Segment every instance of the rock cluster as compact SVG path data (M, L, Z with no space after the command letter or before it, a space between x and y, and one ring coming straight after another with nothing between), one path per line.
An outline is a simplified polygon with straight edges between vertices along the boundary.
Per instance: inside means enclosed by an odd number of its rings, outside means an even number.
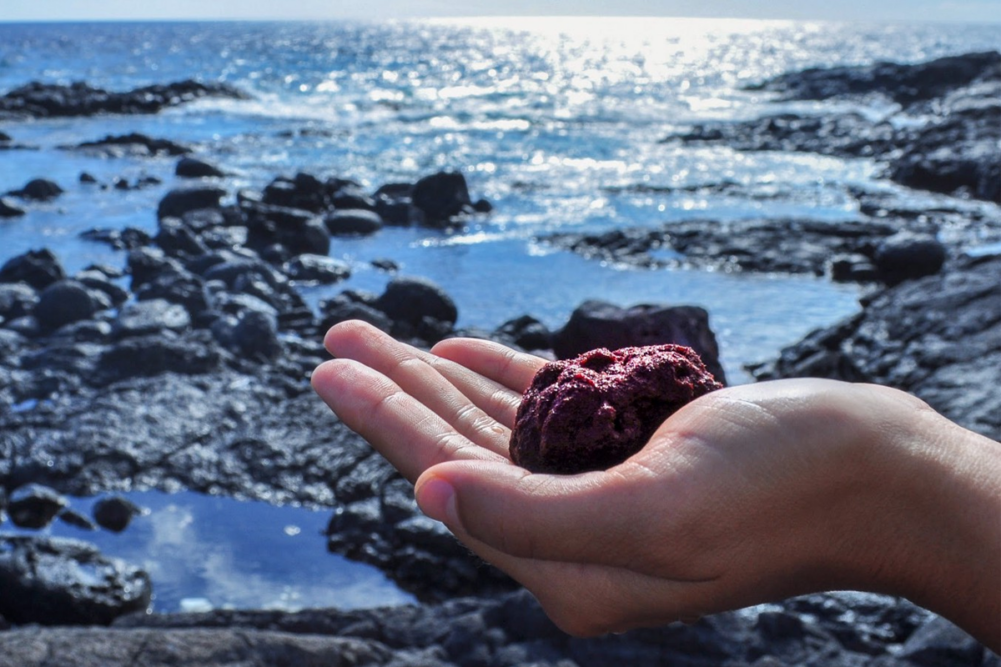
M220 97L232 99L250 99L247 94L227 84L219 83L206 83L190 80L147 86L124 92L114 92L94 87L82 82L64 85L33 82L9 91L0 97L0 119L14 120L28 118L77 117L104 114L145 114L156 113L165 108L207 97Z
M750 88L781 93L788 99L824 100L842 98L855 99L876 93L890 97L902 107L895 118L873 121L855 112L809 116L786 113L744 122L717 122L697 125L688 131L665 139L692 144L723 144L739 150L802 151L844 157L872 157L884 163L891 179L910 187L1001 203L1001 164L997 159L997 146L1001 136L1001 52L987 52L948 57L913 65L879 63L870 66L807 70L785 74ZM929 115L930 122L913 122Z

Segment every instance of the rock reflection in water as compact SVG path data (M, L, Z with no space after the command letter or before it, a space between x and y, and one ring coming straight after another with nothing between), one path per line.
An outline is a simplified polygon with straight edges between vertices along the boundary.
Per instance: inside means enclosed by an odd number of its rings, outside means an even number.
M323 533L330 513L297 507L278 507L262 502L248 502L194 493L135 492L122 495L145 510L119 535L105 530L89 531L58 521L42 531L20 530L5 522L3 532L71 537L94 543L105 555L120 558L145 569L152 577L154 593L153 611L160 612L217 608L257 608L294 610L313 607L359 608L410 603L415 598L400 590L377 569L327 552ZM74 498L69 507L88 516L99 498Z

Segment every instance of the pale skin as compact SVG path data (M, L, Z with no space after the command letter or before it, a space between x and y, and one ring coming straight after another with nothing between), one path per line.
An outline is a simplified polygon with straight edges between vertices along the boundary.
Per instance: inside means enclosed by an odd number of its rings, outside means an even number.
M1001 652L1001 444L955 425L909 394L883 387L812 379L778 381L727 388L700 398L667 419L642 451L610 470L566 476L531 473L511 463L506 450L521 395L545 360L485 340L448 339L427 352L403 344L362 322L345 322L328 331L324 344L335 357L313 372L313 387L345 424L362 435L412 483L422 511L445 524L471 550L511 575L536 596L549 616L569 634L587 636L667 623L810 592L852 588L903 596L950 619L992 649Z

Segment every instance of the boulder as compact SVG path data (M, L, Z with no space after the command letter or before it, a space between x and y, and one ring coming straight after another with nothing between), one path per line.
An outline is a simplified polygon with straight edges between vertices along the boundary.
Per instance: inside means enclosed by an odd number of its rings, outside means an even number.
M160 220L167 217L183 217L185 213L201 209L219 208L221 199L226 193L223 189L215 187L197 187L199 188L178 189L168 192L159 204L157 214Z
M94 228L80 232L80 237L91 241L108 244L115 250L131 250L149 245L152 241L151 236L141 229L126 226L124 229L108 229Z
M205 254L209 250L195 233L181 219L170 217L160 219L159 230L153 240L166 254L170 256L183 258L188 256Z
M9 199L0 196L0 218L8 218L19 217L25 215L25 211L12 203Z
M509 342L525 350L547 350L552 348L552 332L541 321L529 315L525 315L503 323L494 333L494 337L506 342Z
M30 314L38 300L37 292L28 285L17 283L0 283L0 317L4 320L12 320Z
M392 332L393 322L385 313L365 303L349 299L340 295L322 303L320 307L320 329L323 333L336 324L351 320L361 320L387 333Z
M277 335L277 323L275 319L259 311L246 311L239 318L234 331L238 344L239 352L248 358L255 360L270 361L276 359L281 353L282 347Z
M26 199L40 201L49 201L57 197L65 191L57 184L50 180L39 178L30 181L20 190L11 192L10 194Z
M602 347L615 350L622 347L673 344L685 345L694 349L717 380L725 384L725 374L719 360L718 344L709 324L709 315L703 308L692 306L640 305L625 309L606 302L591 300L583 303L574 311L566 325L553 336L552 348L559 359L571 358L589 350Z
M382 218L374 211L363 209L346 209L344 210L337 210L325 216L324 221L326 227L330 234L337 236L370 235L379 231L383 226Z
M197 178L222 177L226 174L217 167L207 162L195 158L187 157L183 157L178 162L175 169L175 173L178 177L187 178Z
M133 336L143 336L164 331L183 331L191 325L191 318L184 306L159 298L139 301L131 303L122 308L113 326L113 332L119 338L125 338Z
M895 285L904 281L936 274L941 270L946 260L947 253L944 244L931 235L919 235L904 232L894 235L883 240L877 247L874 258L874 263L881 281L889 285Z
M93 516L97 524L106 529L118 533L124 531L135 516L142 514L142 509L129 500L120 496L110 496L99 500L93 507Z
M422 210L428 225L436 227L447 227L452 223L452 219L465 211L466 207L472 206L465 178L460 172L440 172L420 179L414 184L411 196L413 205Z
M329 234L321 218L308 210L264 204L244 203L239 207L245 218L245 223L248 231L247 246L259 250L280 243L293 255L306 253L320 255L328 255L330 248Z
M314 282L324 284L332 284L350 277L351 271L347 263L327 256L308 254L301 254L285 263L282 270L293 280L307 282Z
M14 491L8 501L7 512L11 520L14 524L23 528L40 529L50 524L63 508L69 504L65 496L48 487L36 484L29 484L19 488Z
M97 305L91 294L84 285L75 280L62 280L49 286L42 291L33 313L42 327L53 330L70 323L90 318L97 310Z
M416 328L420 326L425 317L454 326L458 315L456 305L449 295L433 282L423 278L413 278L399 277L390 281L385 291L372 305L384 313L395 322L406 324Z
M214 300L206 287L205 282L202 278L182 269L171 269L158 274L140 285L135 292L136 298L141 301L153 299L161 299L184 307L193 319L211 308Z
M145 572L120 560L104 557L94 546L75 540L32 537L2 536L0 540L0 588L5 592L0 598L0 614L14 624L67 625L107 625L123 614L143 611L149 606L152 590L150 579Z
M23 282L38 290L43 289L65 277L65 272L53 253L47 249L29 251L8 260L0 269L0 282L9 283Z

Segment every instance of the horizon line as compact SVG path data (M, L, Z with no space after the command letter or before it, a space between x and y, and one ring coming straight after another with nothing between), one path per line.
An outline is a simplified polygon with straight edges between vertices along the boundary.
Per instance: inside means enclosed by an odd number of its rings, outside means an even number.
M470 14L449 16L403 16L383 18L355 17L272 18L268 17L149 17L129 18L125 17L103 18L46 18L0 19L0 24L29 24L122 23L383 23L419 21L490 20L603 19L732 21L821 23L838 24L974 24L1001 24L1001 17L995 20L973 19L872 18L859 19L802 18L726 16L658 15L624 14L552 14L542 15Z

